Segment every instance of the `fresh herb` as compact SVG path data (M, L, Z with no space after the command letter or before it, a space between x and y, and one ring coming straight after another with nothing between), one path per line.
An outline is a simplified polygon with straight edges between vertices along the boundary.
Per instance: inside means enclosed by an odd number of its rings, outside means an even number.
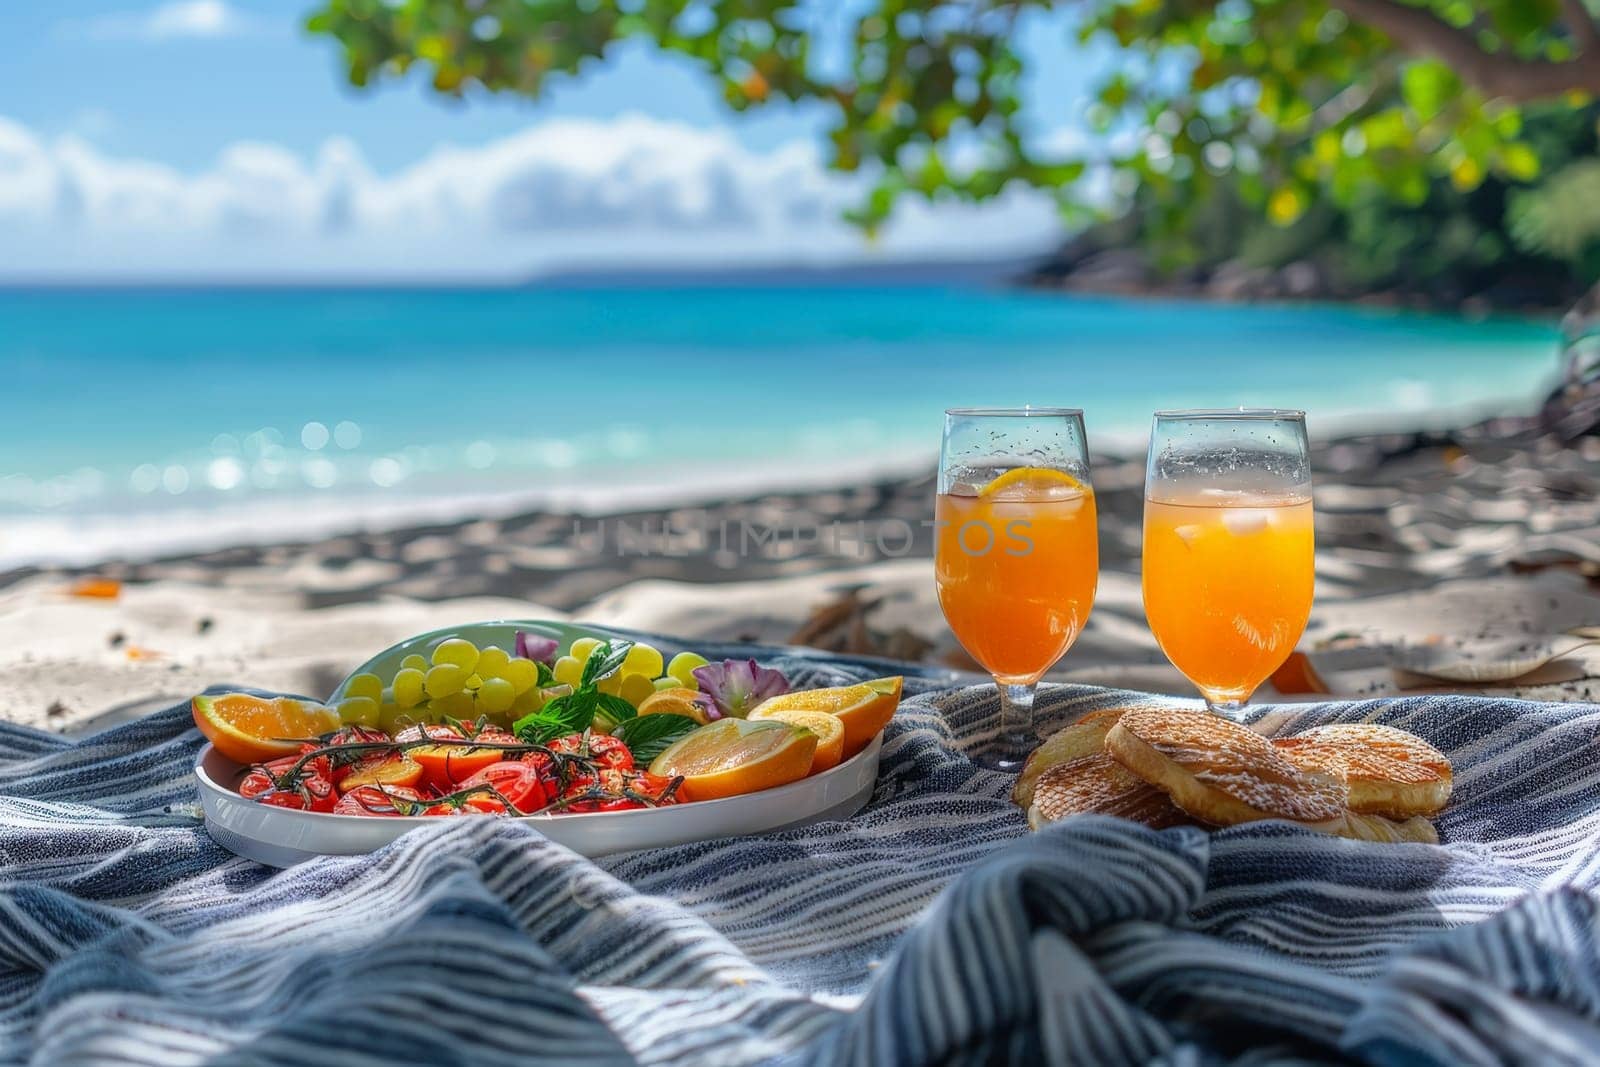
M638 711L628 701L617 695L601 693L597 695L597 706L593 724L609 733L615 733L615 728L621 723L636 717Z
M619 670L632 647L632 642L621 640L600 644L591 653L584 666L580 681L580 689L599 682Z
M538 688L547 688L555 682L553 670L549 665L542 661L535 661L535 665L537 670L537 679L536 684Z
M602 727L632 717L636 712L625 700L599 691L598 682L619 670L632 646L631 642L618 640L596 646L585 663L579 685L569 694L553 698L539 710L517 720L511 731L522 741L538 744L589 729L599 716Z
M691 717L677 714L662 713L634 717L623 722L613 731L613 735L623 741L633 754L636 764L645 765L652 761L674 742L699 728L701 724Z

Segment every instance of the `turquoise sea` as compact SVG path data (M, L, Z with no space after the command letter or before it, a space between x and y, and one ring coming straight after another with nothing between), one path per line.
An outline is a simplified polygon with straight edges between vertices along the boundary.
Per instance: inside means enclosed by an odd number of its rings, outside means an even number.
M547 497L599 508L636 498L664 501L781 481L822 481L841 472L934 463L943 408L958 405L1065 405L1085 408L1093 445L1137 448L1152 409L1171 406L1270 405L1308 408L1313 435L1352 426L1399 427L1471 413L1528 409L1557 373L1554 325L1507 318L1483 320L1327 306L1249 307L940 287L595 288L552 289L0 289L0 563L153 551L240 536L271 537L359 522L403 522Z

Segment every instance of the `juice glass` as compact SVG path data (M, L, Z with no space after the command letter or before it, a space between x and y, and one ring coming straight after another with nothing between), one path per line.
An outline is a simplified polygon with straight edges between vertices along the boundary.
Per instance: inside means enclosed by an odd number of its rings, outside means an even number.
M1001 725L996 745L975 757L980 764L1004 770L1017 770L1038 741L1033 724L1034 686L1076 640L1089 616L1097 584L1098 558L1095 499L1090 480L1081 410L1071 409L1016 408L947 410L936 503L935 573L940 606L957 640L995 679L1001 695Z
M1314 542L1309 459L1303 411L1240 409L1156 412L1148 459L1145 499L1142 588L1147 619L1160 648L1177 669L1200 690L1210 710L1237 719L1250 695L1291 654L1309 619L1314 583Z

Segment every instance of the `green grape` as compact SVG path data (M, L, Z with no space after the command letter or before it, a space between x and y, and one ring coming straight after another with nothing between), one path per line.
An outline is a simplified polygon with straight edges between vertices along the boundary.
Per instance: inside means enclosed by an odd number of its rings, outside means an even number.
M466 722L474 717L475 705L471 695L462 691L458 691L432 700L427 704L431 720L435 722L443 721L446 716Z
M481 650L475 669L477 674L481 675L485 679L493 677L504 677L503 673L512 658L502 649L492 645Z
M377 674L363 673L352 677L346 685L344 690L345 696L368 698L376 702L380 701L383 687L383 681Z
M622 677L618 694L636 708L647 698L655 693L655 686L650 676L642 673L626 673Z
M444 641L433 651L432 660L433 665L451 665L461 668L464 676L474 670L479 657L479 650L471 642L458 638L452 638Z
M425 693L426 675L424 671L413 668L402 668L395 676L392 687L394 694L394 703L403 708L412 708L423 701Z
M706 666L709 661L704 657L692 652L680 652L671 659L666 672L684 687L699 690L699 683L692 673L696 668Z
M425 673L431 664L423 656L416 654L410 654L403 658L401 662L401 668L420 671Z
M453 664L440 664L430 668L425 677L425 687L427 695L436 700L459 692L463 689L467 674L464 668Z
M544 693L536 687L532 687L516 695L510 710L512 715L518 717L532 713L541 709L545 699Z
M424 721L424 714L422 709L402 709L397 706L381 707L377 726L392 736L407 727Z
M538 667L532 660L517 658L509 661L500 675L512 683L515 693L519 696L535 687L538 679Z
M572 656L563 656L556 661L553 670L555 681L575 687L580 683L583 667L583 661Z
M380 706L378 701L368 696L347 697L336 706L342 725L378 726L380 722Z
M661 653L653 647L646 644L635 644L629 650L623 662L621 670L627 673L636 673L644 676L648 679L653 679L663 674L663 658Z
M581 663L585 662L596 648L604 642L597 638L588 637L574 640L567 655L576 659Z
M477 691L482 685L484 681L483 677L477 673L473 673L466 678L463 684L465 689L472 691Z
M478 706L480 710L494 714L509 711L517 697L511 682L502 678L491 678L484 681L478 692Z
M617 671L598 681L595 685L599 692L611 695L620 695L622 679L621 671Z
M654 680L653 685L654 689L658 691L683 687L683 683L676 678L669 675Z

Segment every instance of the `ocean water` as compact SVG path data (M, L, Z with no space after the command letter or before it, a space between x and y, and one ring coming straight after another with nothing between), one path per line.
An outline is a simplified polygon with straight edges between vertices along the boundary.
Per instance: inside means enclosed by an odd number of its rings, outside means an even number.
M1554 325L1507 318L1483 320L1327 306L1256 307L1078 297L997 288L885 287L450 289L0 290L0 564L159 552L201 544L308 534L355 524L417 522L544 501L592 508L687 499L770 484L813 484L869 471L933 465L945 406L1061 404L1085 408L1092 447L1139 448L1153 408L1252 405L1306 407L1313 436L1358 427L1400 427L1532 406L1558 372Z

